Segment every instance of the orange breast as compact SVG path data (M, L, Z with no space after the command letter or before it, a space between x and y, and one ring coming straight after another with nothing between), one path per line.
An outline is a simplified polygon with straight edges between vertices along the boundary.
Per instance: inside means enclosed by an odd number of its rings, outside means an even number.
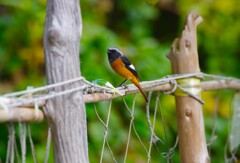
M126 69L120 58L116 59L113 63L112 61L111 66L115 72L124 78L131 80L132 79L136 77L132 74L131 70L130 72L127 68Z

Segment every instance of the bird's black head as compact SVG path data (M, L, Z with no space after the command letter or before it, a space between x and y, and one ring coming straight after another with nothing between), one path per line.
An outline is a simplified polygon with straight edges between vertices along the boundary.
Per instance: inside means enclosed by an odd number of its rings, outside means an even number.
M123 55L121 51L117 48L109 48L107 49L108 59L110 63L111 63L115 61L117 59L122 55Z

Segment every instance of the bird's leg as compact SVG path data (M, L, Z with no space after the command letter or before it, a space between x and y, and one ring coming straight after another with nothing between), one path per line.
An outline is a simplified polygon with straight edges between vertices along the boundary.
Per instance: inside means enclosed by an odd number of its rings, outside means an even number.
M128 79L126 79L118 86L116 87L121 87L122 86L126 83Z

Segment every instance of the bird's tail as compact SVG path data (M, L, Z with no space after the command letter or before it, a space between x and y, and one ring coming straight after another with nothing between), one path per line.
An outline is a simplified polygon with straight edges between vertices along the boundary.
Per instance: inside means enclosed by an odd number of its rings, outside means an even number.
M139 90L145 99L146 102L148 102L147 96L146 96L141 87L138 81L139 80L131 80L131 81Z

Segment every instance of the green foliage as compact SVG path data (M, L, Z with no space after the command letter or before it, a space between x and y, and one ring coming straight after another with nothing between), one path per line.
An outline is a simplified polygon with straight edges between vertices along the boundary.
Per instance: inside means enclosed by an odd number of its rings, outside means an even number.
M30 1L3 1L0 5L1 9L0 24L0 28L1 32L0 37L0 80L3 82L2 85L6 85L7 87L1 88L0 92L8 90L1 90L9 87L9 90L24 89L30 83L34 85L38 85L43 84L44 78L43 74L44 70L44 65L42 45L43 25L44 24L45 6L43 4Z
M87 79L102 85L107 81L111 82L115 86L120 84L123 79L115 74L111 69L108 62L106 53L107 47L119 47L132 61L139 73L142 80L153 80L171 74L170 65L166 55L174 38L180 36L187 14L193 9L205 18L198 28L198 38L199 54L201 69L205 72L240 77L239 68L240 48L238 44L240 36L240 11L239 2L234 0L192 1L187 0L169 1L164 1L149 0L145 1L133 0L110 1L82 0L81 5L83 24L83 31L80 46L81 70L83 76ZM42 42L46 4L46 0L31 1L1 0L0 5L0 93L5 93L15 90L25 89L29 85L37 86L45 84L43 51ZM160 97L161 107L167 134L166 138L163 124L158 114L155 131L166 144L157 143L160 151L153 147L152 156L152 162L166 162L163 153L174 145L177 132L174 97L165 95ZM130 119L121 99L115 99L113 103L109 133L109 142L118 161L123 161ZM225 92L220 94L218 117L216 123L216 132L218 139L211 144L211 158L213 162L223 162L224 147L227 140L228 130L229 106L231 93ZM100 157L104 132L104 128L97 119L93 104L87 104L89 151L91 162L98 162ZM150 137L145 114L144 102L141 96L137 94L137 104L135 110L135 127L146 146ZM204 93L203 98L206 103L204 107L205 121L207 140L209 141L211 136L216 97L216 93ZM39 160L43 160L45 149L47 129L46 123L32 125L32 132ZM146 162L147 156L137 140L136 136L132 134L131 139L132 145L129 149L128 162L140 161ZM7 130L2 123L0 138L0 157L4 159L6 152ZM108 102L96 103L100 116L106 121ZM173 162L179 162L179 156L177 148L173 156ZM111 162L111 155L107 151L103 158L107 162ZM134 96L127 96L126 100L130 108ZM154 100L150 106L154 109Z
M207 1L200 1L196 2L192 1L183 1L179 0L178 2L180 11L183 15L187 15L188 12L193 9L199 12L199 14L203 16L204 21L199 27L198 33L199 41L199 54L202 67L206 72L213 73L225 75L230 75L239 77L240 75L239 71L240 67L238 61L240 57L238 41L240 36L240 12L239 1L232 0L228 1L221 0ZM184 4L185 5L179 5Z

